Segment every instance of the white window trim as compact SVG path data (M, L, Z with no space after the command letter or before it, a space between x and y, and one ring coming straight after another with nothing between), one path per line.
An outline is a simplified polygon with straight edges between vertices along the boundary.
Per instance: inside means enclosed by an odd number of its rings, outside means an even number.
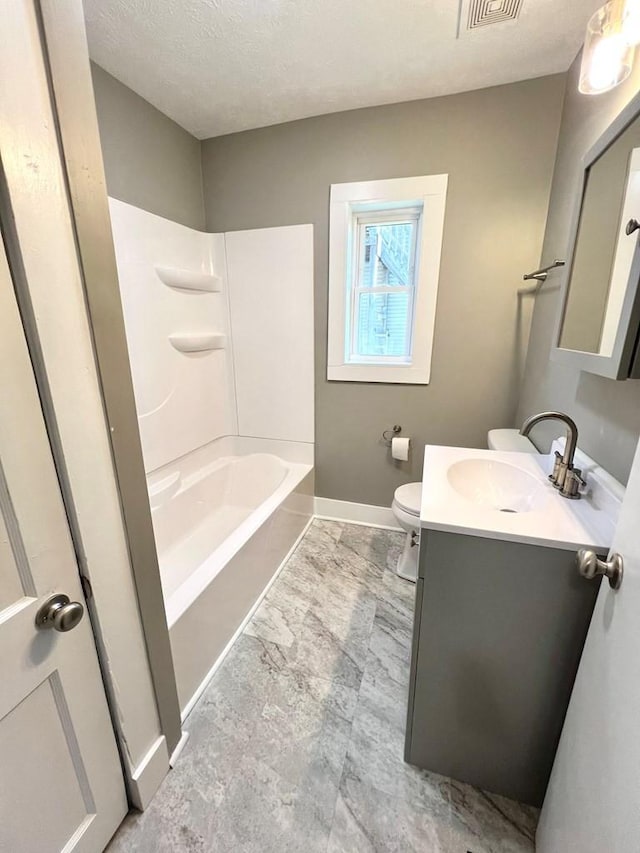
M333 381L428 384L430 380L431 364L448 174L331 185L329 244L329 298L327 379ZM400 204L407 206L423 204L421 233L417 253L418 263L411 363L355 363L346 361L346 311L348 292L350 230L353 214L362 205L386 205L391 209Z

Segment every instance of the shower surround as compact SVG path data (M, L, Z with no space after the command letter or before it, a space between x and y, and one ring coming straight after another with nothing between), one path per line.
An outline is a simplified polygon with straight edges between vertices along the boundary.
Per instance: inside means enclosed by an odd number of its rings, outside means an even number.
M110 198L110 211L139 424L164 596L182 713L186 716L232 641L250 616L310 518L313 510L314 392L313 367L313 227L306 225L217 234L196 231Z

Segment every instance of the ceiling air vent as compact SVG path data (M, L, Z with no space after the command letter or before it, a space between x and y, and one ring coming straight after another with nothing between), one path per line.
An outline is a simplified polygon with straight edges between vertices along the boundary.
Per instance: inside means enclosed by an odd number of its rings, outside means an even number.
M466 30L471 31L492 24L517 20L524 0L461 0L460 13L459 36Z

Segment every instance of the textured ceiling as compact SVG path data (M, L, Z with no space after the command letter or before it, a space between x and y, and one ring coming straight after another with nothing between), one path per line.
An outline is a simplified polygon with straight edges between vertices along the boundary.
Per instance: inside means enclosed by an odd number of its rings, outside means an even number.
M459 0L84 0L91 57L105 69L200 139L335 111L455 93L566 70L580 47L588 17L603 0L524 0L518 20L481 27L458 36Z

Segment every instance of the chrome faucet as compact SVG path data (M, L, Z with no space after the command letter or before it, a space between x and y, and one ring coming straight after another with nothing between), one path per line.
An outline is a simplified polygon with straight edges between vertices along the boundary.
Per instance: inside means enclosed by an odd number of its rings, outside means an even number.
M567 431L564 453L555 452L555 459L553 472L548 476L552 483L558 489L563 497L571 499L577 499L581 497L579 490L580 485L585 485L584 481L581 476L581 470L574 467L573 462L578 439L578 427L571 417L561 412L550 411L533 415L524 422L520 430L520 435L527 436L535 425L544 420L558 420L566 425Z

